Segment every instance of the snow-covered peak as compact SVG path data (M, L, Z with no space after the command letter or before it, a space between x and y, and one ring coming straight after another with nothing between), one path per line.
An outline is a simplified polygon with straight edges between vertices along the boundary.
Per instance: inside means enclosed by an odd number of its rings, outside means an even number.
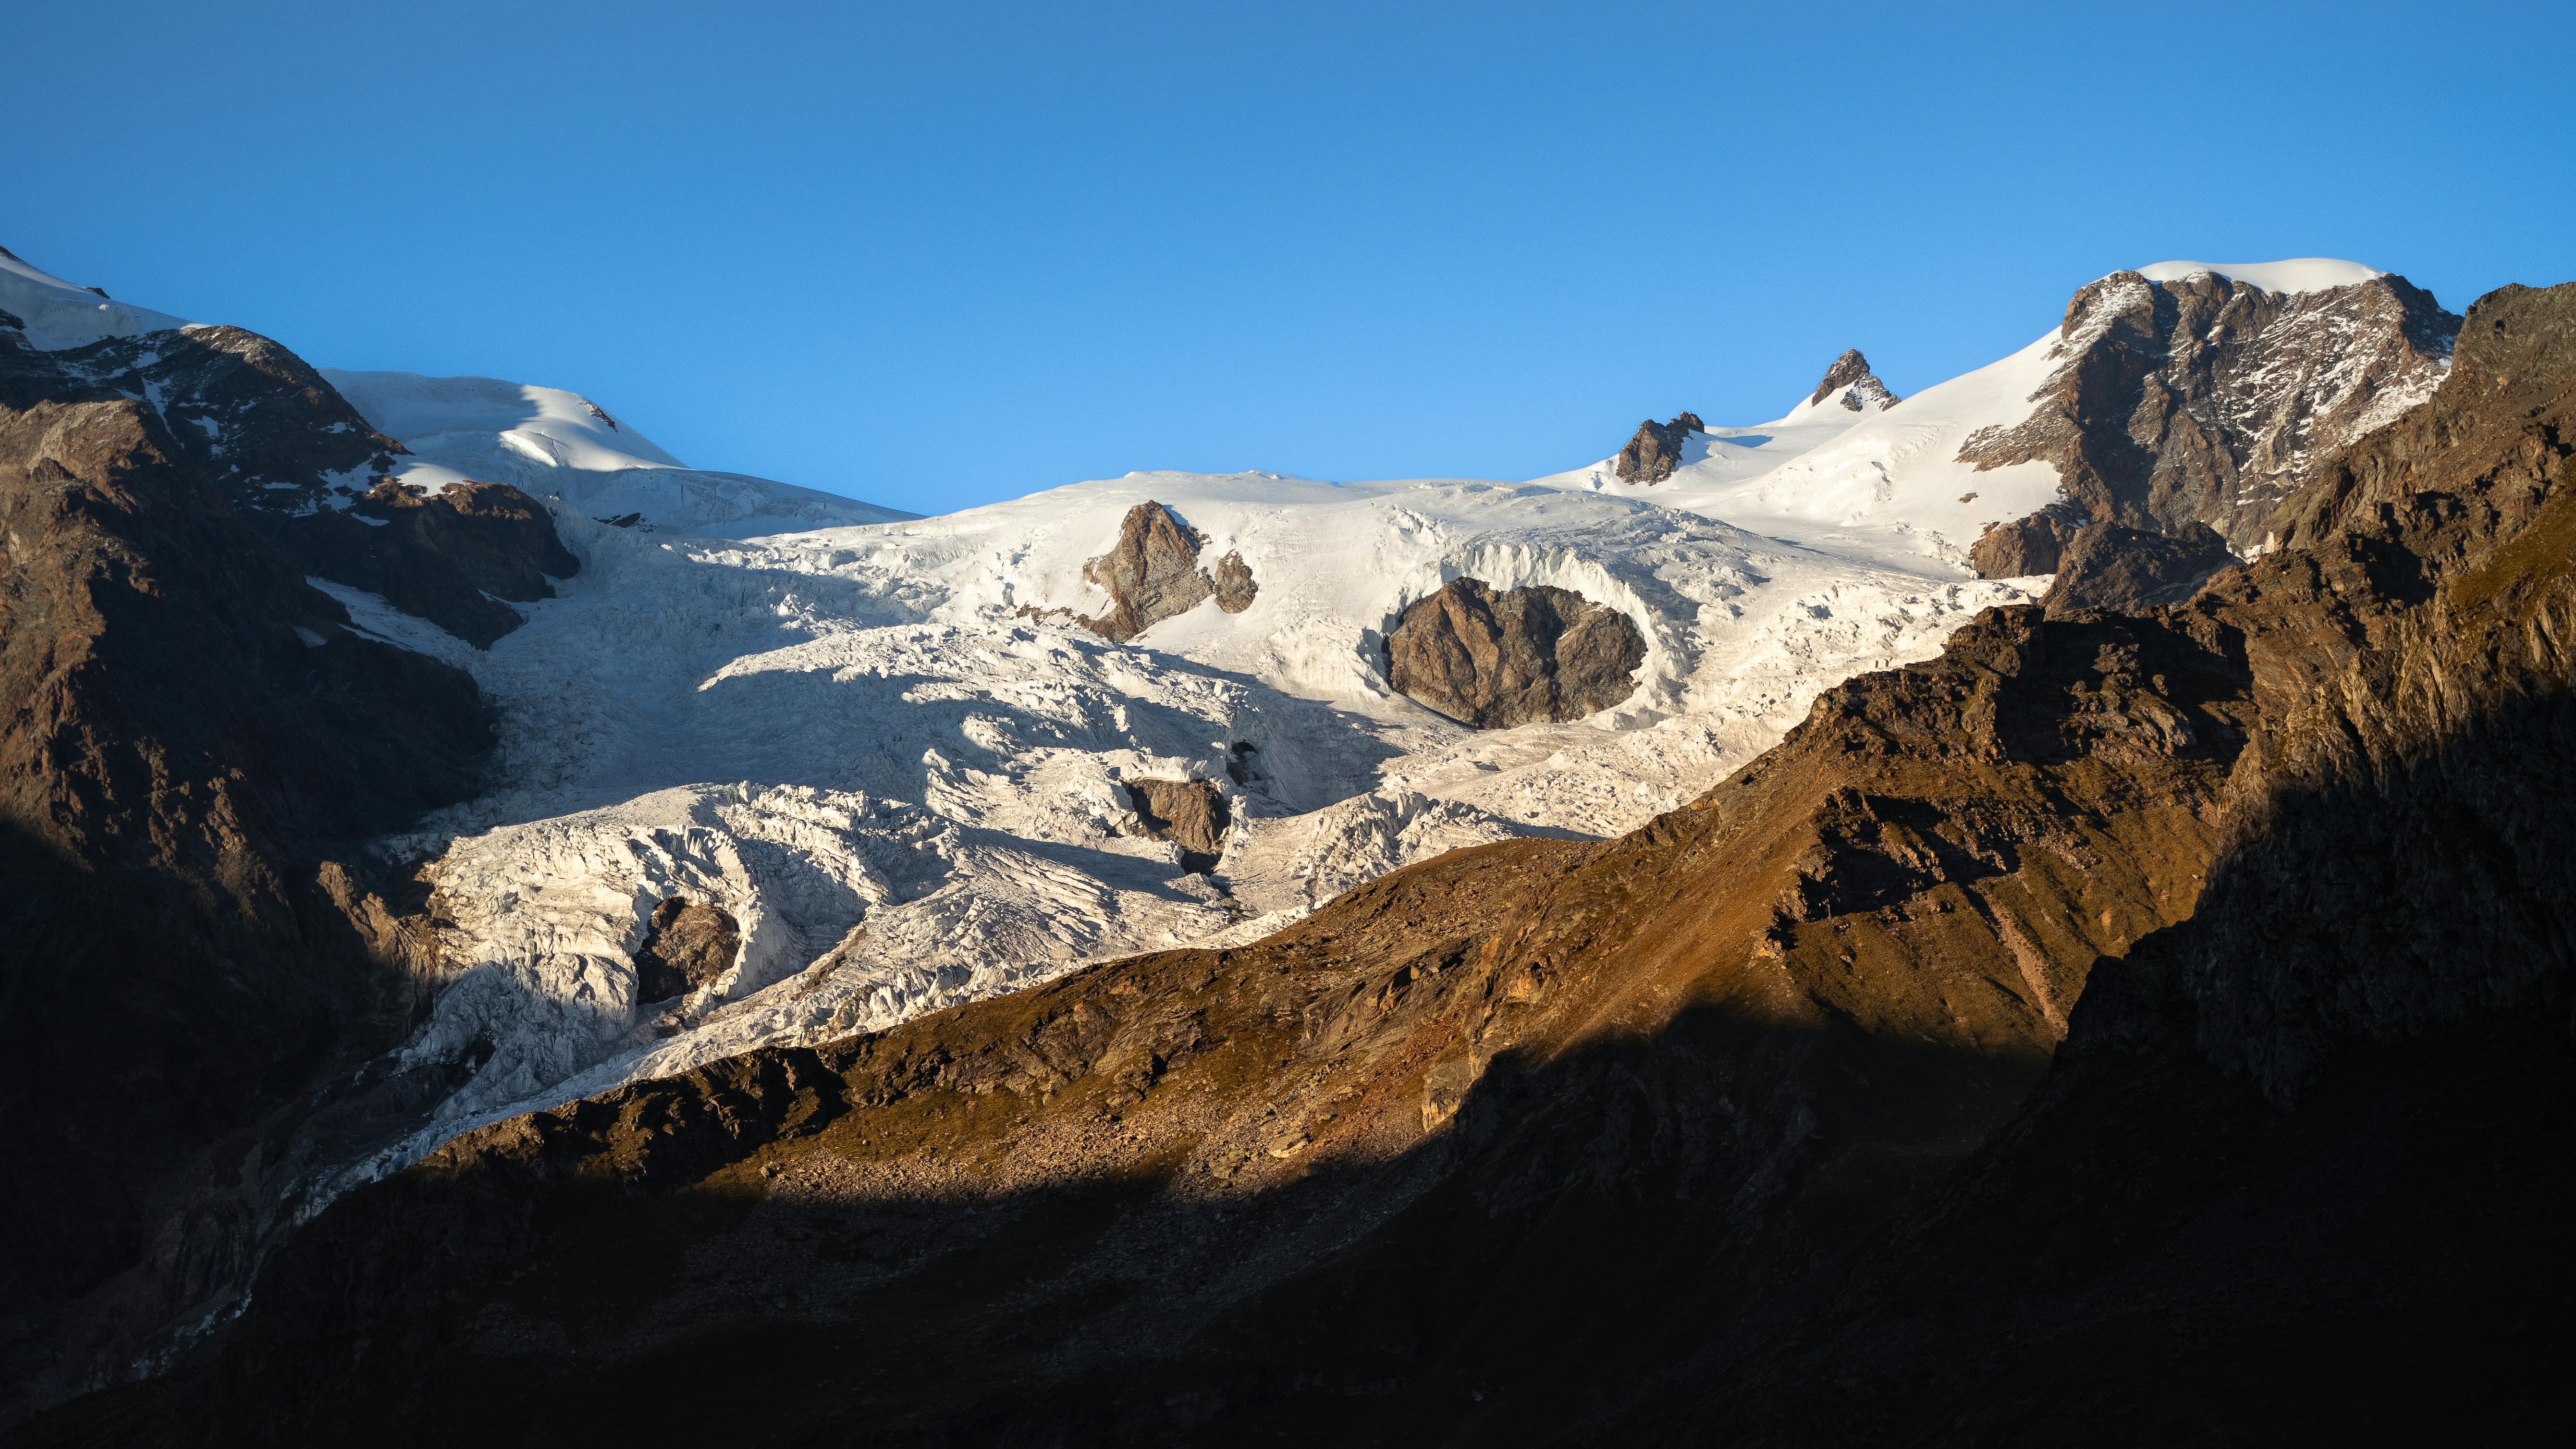
M324 370L323 374L376 429L433 458L450 439L471 439L477 447L497 442L548 466L601 470L637 467L685 467L673 456L581 395L570 391L474 376L430 377L407 372Z
M1864 354L1859 349L1848 349L1835 359L1812 394L1778 421L1785 424L1816 420L1814 414L1838 412L1849 415L1844 421L1858 421L1860 417L1892 408L1900 399L1875 376Z
M2232 279L2268 292L2291 294L2323 291L2354 285L2387 275L2384 271L2350 261L2328 258L2296 258L2270 262L2217 264L2187 260L2162 261L2136 270L2149 281L2168 282L2206 274Z
M0 247L0 310L20 320L28 346L41 351L59 351L88 345L103 339L178 328L188 324L179 317L123 303L44 272Z
M540 497L557 496L590 516L664 533L736 538L908 519L914 515L823 492L744 475L692 469L593 401L572 391L479 377L430 377L412 373L323 369L323 374L375 429L401 442L411 455L394 470L402 480L434 491L461 480L508 482Z

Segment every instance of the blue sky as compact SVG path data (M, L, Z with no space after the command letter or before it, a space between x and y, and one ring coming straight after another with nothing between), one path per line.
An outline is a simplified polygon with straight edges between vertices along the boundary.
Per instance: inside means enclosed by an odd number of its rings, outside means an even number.
M1749 423L1783 411L1842 347L1859 345L1900 393L1988 362L2044 331L2083 280L2148 260L2339 255L2404 272L2456 309L2495 284L2576 279L2576 7L2563 5L1731 6L1292 4L822 6L9 4L12 74L0 104L0 246L126 300L269 333L319 364L494 375L585 391L685 459L933 512L1138 468L1266 469L1315 477L1530 476L1606 455L1650 412Z

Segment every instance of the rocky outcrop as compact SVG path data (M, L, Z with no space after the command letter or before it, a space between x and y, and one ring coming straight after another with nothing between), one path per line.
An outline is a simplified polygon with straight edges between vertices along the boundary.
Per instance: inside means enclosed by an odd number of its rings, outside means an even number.
M68 352L24 354L22 364L52 374L49 390L84 386L130 392L149 399L173 446L236 508L250 514L293 516L335 506L366 490L405 450L367 423L314 368L284 346L236 326L198 326L106 340Z
M659 901L648 920L645 935L633 955L637 978L637 1002L659 1002L707 987L734 969L740 943L740 929L733 915L710 903L693 902L681 895Z
M1223 853L1231 812L1223 792L1210 781L1171 779L1135 779L1124 782L1130 801L1146 836L1170 841L1179 847L1181 867L1185 873L1203 873L1214 869Z
M1388 679L1398 692L1479 730L1575 720L1618 704L1634 692L1634 675L1645 656L1643 635L1625 614L1566 590L1540 584L1498 592L1480 579L1460 578L1409 606L1385 639Z
M1979 578L2016 578L2056 573L2064 548L2081 523L2070 516L2073 510L2052 508L2016 520L1989 524L1969 550L1969 561Z
M2223 540L2204 524L2186 524L2177 536L2144 533L2115 524L2092 524L2076 530L2068 541L2042 604L2051 617L2087 608L2137 612L2187 599L2215 573L2238 562Z
M386 479L342 509L270 520L267 525L309 574L378 595L405 612L424 617L481 648L520 626L524 617L509 605L554 597L551 580L575 575L580 564L562 545L549 516L534 500L510 485L464 482L430 493Z
M2461 319L2442 310L2432 296L2395 275L2322 291L2277 294L2209 273L2174 281L2151 281L2136 272L2118 272L2080 289L2069 303L2052 357L2058 360L2029 419L2012 427L1985 429L1967 439L1958 457L1985 467L2044 460L2057 470L2066 507L2079 522L2114 523L2147 534L2171 534L2190 522L2206 524L2240 550L2265 542L2273 508L2319 474L2340 449L2426 400L2443 377Z
M1249 608L1257 594L1257 584L1248 565L1237 552L1229 551L1215 566L1210 580L1215 601L1221 610L1230 614L1239 614Z
M184 437L219 396L159 396L99 363L106 350L37 354L0 331L0 699L0 880L7 881L0 962L0 1220L24 1250L0 1256L0 1418L124 1374L175 1325L197 1322L238 1294L281 1223L319 1088L407 1032L438 967L410 884L369 864L355 844L474 792L494 738L470 677L422 655L361 636L238 500L240 480L335 463L347 436L245 426L220 469ZM248 345L234 360L292 374L278 354ZM182 351L196 333L158 335Z
M1241 613L1252 604L1258 588L1247 563L1234 551L1217 561L1213 574L1198 563L1207 535L1182 523L1166 505L1151 501L1134 506L1122 521L1119 537L1109 552L1086 561L1083 577L1110 594L1113 607L1099 616L1077 615L1077 622L1115 642L1126 642L1161 620L1174 617L1213 597L1226 613Z
M1839 406L1852 412L1883 411L1901 401L1872 372L1864 355L1857 349L1848 349L1833 362L1808 400L1808 406L1820 406L1840 393Z
M1659 424L1650 419L1641 423L1637 432L1612 462L1617 477L1630 482L1652 484L1669 478L1684 459L1684 443L1690 434L1705 431L1704 425L1695 414L1685 411L1668 423Z

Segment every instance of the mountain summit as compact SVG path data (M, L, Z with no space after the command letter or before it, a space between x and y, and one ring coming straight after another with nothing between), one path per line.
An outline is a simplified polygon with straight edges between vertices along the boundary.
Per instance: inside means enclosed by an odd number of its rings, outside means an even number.
M1863 353L1857 349L1846 349L1829 367L1818 386L1807 400L1809 407L1820 406L1839 394L1839 405L1849 411L1860 412L1870 409L1885 410L1900 401L1873 373Z

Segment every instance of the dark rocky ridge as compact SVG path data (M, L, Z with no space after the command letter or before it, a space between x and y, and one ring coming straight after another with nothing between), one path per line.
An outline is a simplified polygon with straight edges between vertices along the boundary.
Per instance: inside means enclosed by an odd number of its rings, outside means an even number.
M1217 561L1213 574L1198 563L1207 536L1182 524L1167 506L1151 501L1134 506L1122 519L1119 537L1109 552L1086 561L1083 577L1110 594L1113 607L1098 618L1078 615L1076 621L1116 643L1126 642L1161 620L1176 616L1212 597L1226 613L1241 613L1252 604L1258 589L1247 563L1234 551Z
M637 1002L659 1002L708 986L735 967L741 933L734 917L719 907L674 895L658 903L648 919L645 935L632 956L637 974Z
M1180 864L1185 873L1201 873L1214 869L1222 855L1232 812L1222 791L1211 781L1169 779L1135 779L1124 782L1132 805L1148 838L1173 841L1180 849Z
M2542 1316L2576 1281L2562 1225L2576 1194L2576 1059L2568 1023L2576 998L2576 822L2565 810L2576 767L2576 287L2502 289L2470 309L2454 373L2430 405L2367 439L2290 501L2294 546L2220 578L2189 610L2242 630L2261 723L2227 802L2227 846L2192 917L2097 972L2043 1089L1961 1178L1720 1383L1674 1393L1632 1422L1631 1439L1688 1442L1690 1419L1721 1417L1753 1442L1872 1442L1911 1426L1919 1443L2031 1442L2120 1422L2127 1442L2419 1433L2474 1442L2545 1442L2564 1421L2571 1395ZM1951 1373L1924 1376L1915 1356L1938 1341Z
M1506 842L1399 871L1254 947L1147 955L825 1049L771 1049L487 1129L334 1206L273 1261L231 1339L172 1379L74 1404L20 1443L714 1436L755 1443L1528 1443L2237 1442L2415 1427L2486 1442L2552 1433L2570 1405L2545 1324L2575 1280L2562 1227L2576 1184L2570 949L2576 602L2576 287L2483 300L2442 393L2304 488L2283 550L2147 615L1989 610L1935 659L1829 690L1790 738L1692 806L1612 843ZM883 1349L887 1324L967 1348L928 1376Z
M414 888L347 863L351 844L474 792L493 738L472 681L461 671L358 634L238 498L260 478L340 466L374 444L329 428L331 398L305 390L291 353L227 329L158 334L63 354L37 353L0 327L0 526L8 543L0 606L0 877L8 881L0 961L0 1222L17 1248L0 1263L0 1420L118 1376L173 1323L197 1319L239 1293L280 1223L281 1198L322 1131L363 1130L359 1103L316 1104L312 1092L406 1032L441 969ZM155 407L116 356L159 348L160 377L204 383ZM239 446L212 463L198 416L222 416ZM225 378L279 405L233 409Z
M1458 578L1408 607L1385 639L1388 679L1398 692L1479 730L1577 719L1616 705L1634 692L1634 673L1644 660L1644 638L1627 615L1563 589L1538 584L1499 592L1480 579Z

